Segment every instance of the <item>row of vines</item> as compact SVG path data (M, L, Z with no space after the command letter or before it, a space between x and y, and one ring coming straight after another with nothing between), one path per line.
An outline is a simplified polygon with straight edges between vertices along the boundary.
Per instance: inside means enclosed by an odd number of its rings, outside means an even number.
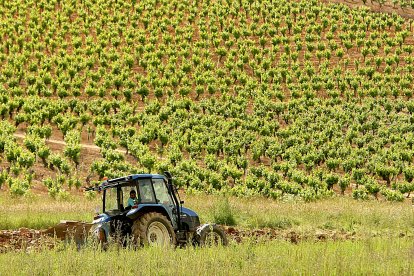
M91 185L103 177L115 177L130 173L171 171L180 186L190 191L222 192L237 195L263 195L275 198L293 195L309 200L351 191L355 198L383 197L389 200L401 200L413 192L414 116L413 80L414 74L414 41L412 21L393 14L372 13L365 9L351 9L344 5L323 4L316 1L173 1L157 0L131 1L71 0L72 1L0 1L0 114L2 118L0 137L0 185L7 185L13 194L23 195L37 182L44 183L52 197L67 197L66 187ZM86 164L81 153L81 142L91 141L100 148L100 158ZM46 141L53 136L66 142L61 151L52 150ZM26 131L23 141L14 137L17 129ZM48 171L47 175L39 175L39 168Z

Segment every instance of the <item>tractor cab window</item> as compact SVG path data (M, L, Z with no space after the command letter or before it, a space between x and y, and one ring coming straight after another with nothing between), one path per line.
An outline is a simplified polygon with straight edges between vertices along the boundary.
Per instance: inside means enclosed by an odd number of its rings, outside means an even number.
M152 186L151 179L142 179L138 181L139 185L139 195L138 195L140 204L141 203L155 203L155 201L154 194Z
M105 190L105 199L104 206L105 212L112 210L118 210L118 199L117 190L116 188L113 188Z
M153 184L156 197L158 203L166 205L172 205L173 203L172 199L168 191L165 181L162 179L153 179Z

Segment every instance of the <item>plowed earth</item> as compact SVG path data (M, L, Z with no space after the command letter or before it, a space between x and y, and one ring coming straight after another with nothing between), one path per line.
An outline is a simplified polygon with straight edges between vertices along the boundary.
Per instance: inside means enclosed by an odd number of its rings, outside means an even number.
M306 241L311 242L357 240L363 238L354 232L350 232L333 230L320 230L304 232L298 232L290 230L282 230L266 228L264 229L241 229L233 227L227 227L223 226L230 242L234 244L248 242L259 243L274 240L287 241L295 244ZM37 230L25 228L21 228L17 230L0 230L0 253L13 252L18 252L22 251L26 252L37 251L47 249L53 249L62 244L62 242L51 235L47 234L45 230ZM380 235L378 234L372 233L372 237ZM404 237L404 234L399 234L400 237Z
M18 230L0 230L0 253L3 253L13 251L30 251L42 249L51 249L55 247L58 241L52 237L47 235L44 235L42 231L25 228L21 228Z

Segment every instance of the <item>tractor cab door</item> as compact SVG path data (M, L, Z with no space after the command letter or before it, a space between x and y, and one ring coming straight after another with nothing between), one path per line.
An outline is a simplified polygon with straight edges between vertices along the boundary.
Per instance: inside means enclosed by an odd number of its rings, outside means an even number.
M118 215L121 211L120 205L119 203L120 191L120 187L117 187L113 188L104 190L103 199L103 212L104 212L110 216Z
M166 181L163 179L157 178L153 178L152 181L157 204L159 204L163 205L167 212L169 216L173 222L174 227L177 227L177 224L179 220L177 216L178 216L178 213L175 205L171 195L169 192Z
M110 216L109 227L109 235L116 237L123 237L131 233L131 225L129 221L125 215L125 208L124 201L129 199L129 190L132 188L128 186L116 186L118 187L111 188L104 191L105 198L104 203L105 213Z
M172 199L171 195L170 195L164 179L153 179L153 185L157 202L157 203L162 204L169 207L170 208L174 207L173 199Z

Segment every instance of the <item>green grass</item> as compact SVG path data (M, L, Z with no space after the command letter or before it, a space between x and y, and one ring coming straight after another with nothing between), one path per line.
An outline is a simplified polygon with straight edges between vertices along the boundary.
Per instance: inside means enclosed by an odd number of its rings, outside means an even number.
M245 243L241 245L232 245L226 248L193 248L170 250L147 248L135 250L112 248L105 252L98 252L89 248L78 251L74 248L70 247L65 250L47 250L36 253L8 253L0 255L0 275L109 275L222 275L290 275L294 274L315 275L410 275L413 269L414 245L412 239L371 239L357 242L346 241L340 242L306 242L296 245L281 241L276 241L264 243Z
M61 220L72 220L91 221L94 215L94 207L100 204L98 200L92 201L88 201L82 197L78 196L72 196L66 201L58 201L51 198L46 195L32 195L27 197L11 198L8 194L0 193L0 229L16 229L22 227L37 229L47 228L57 223Z
M270 228L290 230L302 232L319 230L332 230L352 232L363 235L381 233L398 235L402 233L413 233L414 221L414 210L411 203L391 203L379 201L368 201L360 202L347 197L338 197L322 201L307 203L299 201L277 201L259 197L251 198L228 198L228 203L218 196L196 195L183 195L185 206L196 211L199 215L202 222L228 222L242 228ZM38 229L47 228L64 219L71 220L91 221L95 212L95 208L101 204L99 197L92 201L88 201L84 197L72 195L67 201L56 201L45 195L34 195L30 197L12 198L7 194L0 192L0 229L14 229L25 227Z
M229 198L231 209L237 225L249 228L260 228L267 227L272 228L287 229L291 228L304 231L312 229L328 229L335 230L354 231L362 233L369 233L375 231L410 232L414 226L414 211L412 206L409 202L401 203L391 203L380 201L356 201L347 197L337 197L316 202L307 203L299 201L278 201L257 197L255 198ZM195 197L188 197L187 204L201 214L201 218L205 220L212 220L214 217L211 212L215 207L220 198L213 196L199 196Z

